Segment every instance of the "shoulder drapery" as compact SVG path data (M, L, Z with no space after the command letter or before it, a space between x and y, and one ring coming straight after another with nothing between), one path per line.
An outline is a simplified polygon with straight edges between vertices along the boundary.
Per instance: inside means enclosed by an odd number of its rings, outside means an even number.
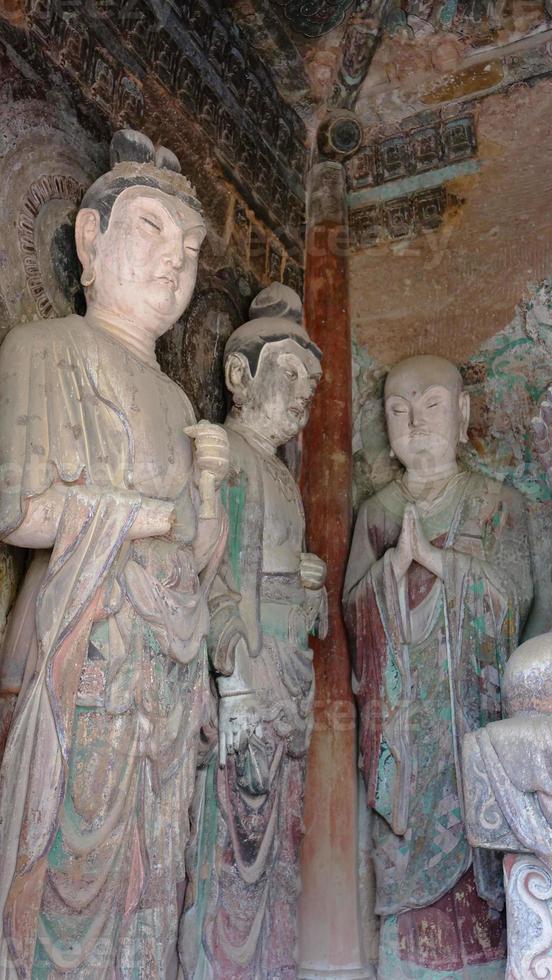
M23 520L27 500L42 494L56 482L89 484L122 488L131 486L133 457L132 431L119 407L103 398L96 385L100 355L92 333L79 317L70 317L63 321L27 325L13 329L0 347L0 418L9 419L9 424L0 424L0 537L7 537Z
M137 656L147 626L155 651L185 667L203 650L208 625L207 598L225 545L226 523L223 515L205 522L197 556L192 555L203 520L197 519L198 495L191 482L192 463L187 442L182 464L173 466L171 483L165 475L176 432L195 420L186 396L163 375L145 368L113 340L99 337L78 317L14 329L0 350L0 537L6 537L24 521L27 502L57 484L64 485L65 503L49 564L32 582L36 608L32 656L20 657L27 667L0 774L0 852L4 861L0 878L0 912L4 930L0 942L0 980L30 980L49 854L62 821L69 769L75 773L74 726L76 704L82 704L81 681L92 629L97 619L109 619L109 670L102 707L116 714L133 702L132 663L127 673L125 661ZM175 501L177 522L167 539L127 540L141 506L142 495L134 486L143 486L144 462L134 444L135 432L144 432L144 417L132 417L135 393L139 412L159 393L160 403L155 431L146 460L164 464L145 476L152 493ZM167 728L169 750L162 761L169 764L166 780L171 784L172 765L193 773L195 755L189 752L183 760L170 755L176 737L175 720L195 739L204 700L196 685L191 707L176 689L174 713ZM167 830L173 840L185 838L187 801L181 800L182 826ZM140 377L150 386L140 403ZM202 656L197 677L204 683ZM78 961L79 949L71 950L72 962ZM167 664L166 677L177 673Z

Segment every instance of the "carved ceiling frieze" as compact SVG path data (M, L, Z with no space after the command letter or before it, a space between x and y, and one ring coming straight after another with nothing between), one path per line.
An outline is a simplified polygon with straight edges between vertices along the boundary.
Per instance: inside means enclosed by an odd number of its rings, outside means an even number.
M474 115L466 113L461 116L415 127L411 131L365 145L347 164L348 183L351 190L377 186L398 179L444 168L460 161L476 156L477 144Z
M349 218L350 243L353 250L363 249L386 242L414 237L424 231L433 231L441 225L447 205L447 194L444 187L437 187L399 198L388 202L374 204L351 212Z
M458 201L446 190L446 182L456 175L459 168L476 167L477 143L475 120L472 112L466 111L460 116L449 118L415 117L409 120L407 131L366 144L347 164L350 210L349 217L351 245L356 250L395 240L414 237L422 232L433 231L441 225L448 205L457 207Z
M26 30L28 39L75 83L110 119L114 127L128 125L138 128L144 124L144 85L154 76L193 116L215 148L226 174L261 218L287 242L300 242L304 217L305 126L295 111L280 99L272 79L218 0L183 0L177 7L166 0L92 0L85 5L69 0L26 0Z

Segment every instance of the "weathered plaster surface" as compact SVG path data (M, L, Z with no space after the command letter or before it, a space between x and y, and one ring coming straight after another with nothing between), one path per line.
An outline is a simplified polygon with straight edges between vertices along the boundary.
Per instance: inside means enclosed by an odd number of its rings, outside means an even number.
M357 100L357 110L368 126L390 128L412 113L435 106L487 94L529 74L538 75L545 71L543 63L549 56L549 24L537 6L516 2L513 14L499 30L477 29L465 32L456 24L454 29L444 32L430 28L425 30L417 19L413 32L397 30L393 35L385 37L373 60Z

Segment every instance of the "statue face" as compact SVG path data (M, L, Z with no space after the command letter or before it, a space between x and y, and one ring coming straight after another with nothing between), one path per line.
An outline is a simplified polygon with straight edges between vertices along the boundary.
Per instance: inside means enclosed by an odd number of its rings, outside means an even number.
M424 357L411 359L391 371L385 391L385 411L389 438L392 450L408 471L425 473L430 476L433 471L437 472L455 461L459 441L465 440L469 411L469 398L462 392L454 366L439 358Z
M205 235L205 226L201 215L174 197L159 190L136 186L125 190L115 201L106 233L98 232L93 243L91 263L95 277L92 298L94 303L129 320L147 322L149 329L159 335L173 325L189 304L196 281L199 250Z
M255 377L249 378L242 407L242 419L277 446L282 445L298 434L307 423L311 404L322 372L318 358L310 351L304 349L292 339L268 343L262 349Z

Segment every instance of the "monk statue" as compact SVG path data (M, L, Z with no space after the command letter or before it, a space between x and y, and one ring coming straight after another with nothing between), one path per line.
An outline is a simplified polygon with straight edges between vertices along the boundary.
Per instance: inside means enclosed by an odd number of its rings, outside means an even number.
M181 933L182 958L190 957L186 977L236 980L291 979L297 976L295 949L304 781L307 749L313 723L314 675L307 634L312 630L326 631L325 562L304 550L305 523L299 488L276 451L303 430L321 372L321 354L301 324L302 309L299 297L289 288L276 283L259 294L251 306L251 320L231 334L224 356L226 382L233 403L225 424L231 451L231 470L222 491L229 522L228 547L211 595L211 631L209 639L219 692L219 757L207 772L205 795L198 818L198 848L194 858L199 880L207 876L207 883L197 889L195 905L186 912ZM223 665L233 663L232 673Z
M360 763L372 818L373 856L376 881L376 912L381 918L378 979L392 980L415 977L472 980L497 980L504 977L505 935L500 859L494 853L472 849L466 837L460 755L463 735L501 717L500 681L506 660L516 646L532 600L531 562L525 509L519 493L483 475L460 470L456 459L458 444L467 441L469 398L457 369L444 358L425 356L406 359L390 371L385 382L385 411L391 452L404 467L404 474L363 503L358 514L345 584L345 612L350 635L360 727Z
M0 978L69 978L76 980L173 980L178 974L177 935L185 875L185 852L200 730L210 713L207 649L209 591L225 546L225 523L218 487L228 470L228 443L222 428L196 422L186 394L160 371L154 342L182 315L192 296L205 227L200 205L175 156L133 130L116 133L111 146L112 169L89 188L76 219L76 238L87 302L87 314L26 324L11 331L0 350L0 539L34 554L10 622L2 654L1 686L18 693L0 774Z

